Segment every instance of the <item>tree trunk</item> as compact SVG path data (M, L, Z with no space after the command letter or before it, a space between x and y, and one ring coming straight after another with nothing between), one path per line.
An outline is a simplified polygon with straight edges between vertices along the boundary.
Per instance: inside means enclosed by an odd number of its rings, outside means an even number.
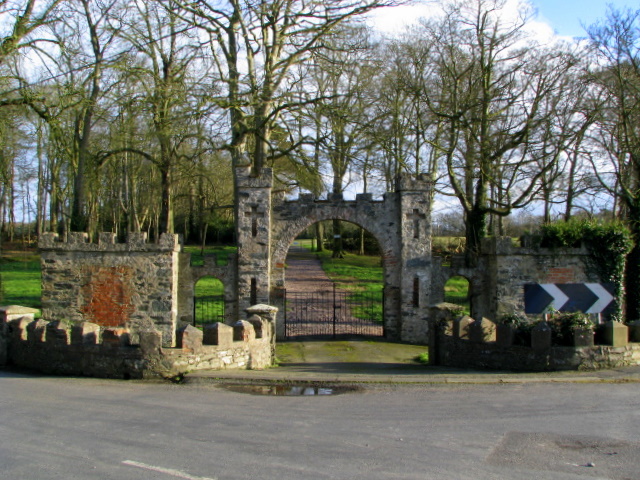
M477 266L477 261L480 251L481 239L486 236L486 220L487 214L485 210L475 206L472 210L466 213L465 229L466 229L465 235L466 239L465 259L468 267L473 267Z
M324 250L324 228L323 223L319 222L315 224L316 246L316 251L319 252L323 252Z
M344 258L344 254L342 236L342 231L341 224L340 220L333 220L333 247L332 258Z
M171 191L171 174L168 168L162 168L161 173L161 208L159 222L159 234L166 233L174 233L173 214L173 205Z

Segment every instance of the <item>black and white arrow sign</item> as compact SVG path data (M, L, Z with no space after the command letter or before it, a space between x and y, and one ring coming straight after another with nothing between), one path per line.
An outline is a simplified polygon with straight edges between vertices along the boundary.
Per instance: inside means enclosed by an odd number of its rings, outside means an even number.
M528 284L524 286L525 302L525 313L532 314L539 314L551 310L567 312L602 313L613 306L615 301L613 284L581 283L579 284Z

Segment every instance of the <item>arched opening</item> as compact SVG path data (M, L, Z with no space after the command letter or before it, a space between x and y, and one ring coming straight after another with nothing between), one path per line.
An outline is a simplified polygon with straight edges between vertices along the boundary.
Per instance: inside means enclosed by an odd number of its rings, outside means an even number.
M225 318L225 308L224 285L220 280L212 276L206 276L199 279L195 285L194 292L194 304L193 325L199 327L205 324L220 322L224 322Z
M470 303L471 285L468 279L462 276L452 276L446 283L444 287L444 301L464 307L464 313L471 316L471 307Z
M334 220L321 223L319 230L317 224L312 225L299 234L291 244L286 257L284 331L286 339L306 337L331 338L359 336L370 337L384 337L384 267L378 243L372 234L355 224L340 220L339 233L335 233ZM325 232L323 236L317 237L318 230ZM339 255L335 255L335 247L339 248Z

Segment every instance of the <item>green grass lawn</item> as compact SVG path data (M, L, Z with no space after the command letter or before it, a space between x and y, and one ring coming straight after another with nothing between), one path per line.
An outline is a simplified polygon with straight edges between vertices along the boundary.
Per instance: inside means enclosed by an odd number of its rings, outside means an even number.
M224 303L224 286L221 281L212 277L203 277L195 285L194 313L195 325L200 326L204 324L224 321L225 304Z
M22 252L16 251L10 251L3 254L0 260L0 274L2 289L0 293L0 304L5 305L19 305L34 308L41 308L41 272L39 255L31 251Z
M379 256L358 255L346 253L344 258L332 258L331 250L317 253L321 261L323 269L339 288L350 292L348 297L353 314L359 318L372 319L379 322L383 322L383 270Z
M465 308L464 313L468 315L470 312L470 307L468 295L469 295L469 281L463 277L457 276L449 279L445 286L445 302L463 306Z
M216 246L206 246L203 251L201 246L188 245L183 247L183 252L191 254L191 265L196 266L200 266L204 265L204 256L215 256L217 260L217 265L223 266L228 264L228 255L237 251L237 246L224 246L220 245Z

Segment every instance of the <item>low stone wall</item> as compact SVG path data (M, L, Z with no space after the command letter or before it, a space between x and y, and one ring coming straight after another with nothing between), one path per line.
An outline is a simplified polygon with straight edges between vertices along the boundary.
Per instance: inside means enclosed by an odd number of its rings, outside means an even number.
M636 365L640 365L640 344L630 344L624 347L601 346L585 347L559 347L555 346L545 351L537 351L525 346L502 347L496 343L478 343L468 340L462 340L440 334L438 340L438 355L432 358L435 365L463 368L520 371L596 370Z
M430 364L435 365L464 368L522 371L595 370L640 365L640 343L629 343L629 331L626 326L613 322L608 322L602 335L609 345L593 345L593 334L590 339L590 345L570 347L551 345L551 330L543 323L533 330L531 346L513 345L509 325L498 326L486 318L478 321L465 317L454 318L459 311L456 305L440 304L432 308L432 318L430 325L432 334L429 342Z
M178 348L163 348L162 343L162 333L156 330L141 331L133 338L127 328L102 328L96 324L85 322L71 324L61 321L35 320L32 312L15 313L23 307L1 307L0 312L0 366L9 365L30 369L50 374L99 377L104 378L174 378L195 370L208 369L262 369L272 365L274 357L274 330L271 318L264 318L254 314L245 321L239 321L233 326L214 324L205 327L205 333L190 326L178 331ZM131 345L131 338L139 339L139 343Z

